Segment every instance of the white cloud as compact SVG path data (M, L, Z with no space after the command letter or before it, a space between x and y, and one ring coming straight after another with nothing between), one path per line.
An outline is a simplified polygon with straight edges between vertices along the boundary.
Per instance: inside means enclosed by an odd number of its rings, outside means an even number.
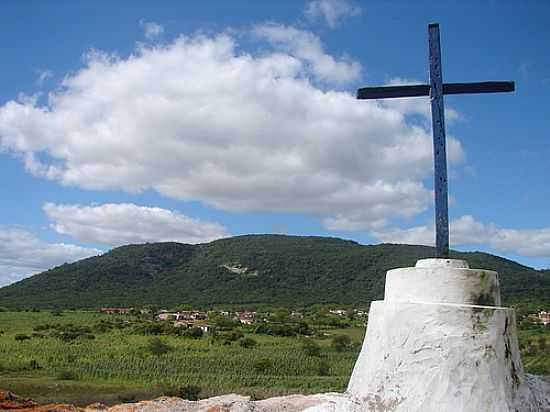
M539 229L508 229L499 227L493 224L486 224L476 221L471 215L466 215L455 220L450 223L450 240L451 246L470 245L487 245L496 250L503 252L511 252L522 256L543 257L550 257L550 227ZM419 244L433 246L435 237L434 225L430 226L419 226L407 229L399 229L375 231L370 233L380 241L392 243Z
M36 80L36 85L40 87L44 84L45 81L53 76L53 72L50 70L43 70L38 72L38 76Z
M304 55L275 51L254 55L239 51L233 39L226 34L213 37L181 37L171 44L142 47L126 59L91 52L84 67L64 79L61 86L49 94L47 105L38 105L36 100L10 101L0 107L0 147L20 155L31 173L68 185L97 190L121 190L136 192L152 189L166 196L183 200L197 200L221 209L235 211L265 211L310 213L324 220L326 226L356 228L377 227L394 216L409 216L427 208L432 202L431 192L422 183L432 170L432 144L429 130L421 125L411 125L400 111L373 102L357 101L351 93L320 89L308 80L319 72ZM450 138L448 154L450 163L455 163L463 157L460 143Z
M307 63L310 67L312 73L321 81L336 83L345 83L358 80L361 73L361 65L355 61L337 60L332 56L327 54L323 49L321 41L319 37L308 31L300 30L293 27L276 24L263 24L254 27L253 32L257 37L264 38L270 42L273 47L298 59Z
M415 97L413 98L395 98L383 100L380 102L386 107L398 111L404 115L417 115L422 117L426 122L425 127L431 127L431 110L429 97ZM397 78L391 78L387 85L390 86L405 85L422 84L426 84L427 80L422 81ZM445 104L445 121L448 123L458 120L460 117L459 113L454 109Z
M49 219L54 222L52 226L56 232L68 235L85 242L95 242L110 245L164 241L175 241L185 243L204 243L220 238L230 236L229 232L222 226L216 223L190 218L177 212L155 207L144 207L129 203L115 204L104 204L95 206L63 205L47 203L43 208Z
M142 28L143 28L145 37L148 39L153 39L158 37L163 34L164 30L164 26L161 25L153 21L149 22L142 20L141 19L139 23Z
M360 15L362 11L360 7L352 1L348 0L312 0L306 6L305 13L307 17L313 20L323 19L329 27L334 28L339 25L342 20L347 17L351 17Z
M81 247L76 245L61 243L49 243L41 240L31 233L20 228L10 228L2 227L0 230L0 287L4 286L22 279L35 273L43 271L66 262L69 263L84 258L100 254L102 252L98 249Z

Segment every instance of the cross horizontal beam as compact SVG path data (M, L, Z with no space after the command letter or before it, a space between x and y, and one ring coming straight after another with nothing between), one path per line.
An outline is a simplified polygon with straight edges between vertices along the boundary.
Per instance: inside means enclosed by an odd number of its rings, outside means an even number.
M418 85L387 86L377 87L367 87L358 89L357 94L357 99L370 99L393 98L407 97L430 96L430 85L426 84ZM489 82L459 83L447 83L443 84L443 94L463 94L484 93L507 92L511 92L515 90L515 83L512 81L493 81Z

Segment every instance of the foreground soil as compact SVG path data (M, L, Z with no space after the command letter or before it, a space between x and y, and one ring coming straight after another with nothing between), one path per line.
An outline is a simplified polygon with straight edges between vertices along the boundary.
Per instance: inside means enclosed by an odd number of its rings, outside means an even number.
M29 398L22 397L8 391L0 391L0 411L13 412L169 412L173 411L184 412L274 412L282 411L296 412L319 406L333 406L344 398L341 394L295 395L274 398L258 401L253 401L248 397L233 394L210 398L195 402L175 397L161 397L154 400L122 404L110 407L99 403L92 404L85 407L79 407L69 404L56 403L40 405Z
M335 412L364 411L366 405L350 398L340 393L330 393L310 395L292 395L277 397L256 401L251 400L250 397L232 394L209 398L198 401L190 401L175 397L162 397L152 400L133 403L125 403L113 406L97 403L83 407L79 407L71 404L53 403L41 405L29 398L22 397L10 392L0 390L0 412L284 412ZM538 407L541 412L550 412L550 384L544 380L530 375L529 379L531 388L536 395Z

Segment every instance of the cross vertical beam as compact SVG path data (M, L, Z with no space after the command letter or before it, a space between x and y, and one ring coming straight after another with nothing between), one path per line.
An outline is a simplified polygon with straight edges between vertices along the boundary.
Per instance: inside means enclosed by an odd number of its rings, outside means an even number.
M431 104L434 160L435 223L436 233L436 257L441 258L449 258L449 252L448 190L446 144L444 113L444 94L462 94L511 92L515 90L515 83L511 81L496 81L468 83L443 83L441 58L439 24L434 23L428 25L430 84L403 85L399 86L365 87L358 89L356 98L364 100L424 96L429 96Z
M439 24L429 24L429 56L430 78L430 95L432 119L434 162L435 216L436 238L436 253L438 258L445 258L449 257L449 234L448 211L448 189L447 170L446 139L444 117L444 109L443 86L441 60Z

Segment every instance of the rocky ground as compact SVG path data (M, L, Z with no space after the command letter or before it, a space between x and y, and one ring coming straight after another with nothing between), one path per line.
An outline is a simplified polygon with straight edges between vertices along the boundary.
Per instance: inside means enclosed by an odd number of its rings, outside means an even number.
M275 412L284 411L289 412L310 410L315 411L320 405L334 408L336 404L344 400L344 396L340 394L322 394L306 396L302 395L294 395L274 398L258 401L251 401L249 397L232 394L202 400L195 402L175 397L161 397L154 400L122 404L109 407L99 403L89 405L83 408L68 404L55 404L39 405L31 399L22 397L12 393L0 391L0 411L21 412L177 412Z
M375 405L364 405L347 397L343 394L333 393L310 395L293 395L273 398L257 401L253 401L248 397L233 394L210 398L194 402L175 397L161 397L153 400L109 406L98 403L89 405L83 408L68 404L55 404L39 405L31 399L18 396L10 392L0 391L0 411L19 412L284 412L345 412L362 411L375 410L381 410ZM528 384L536 395L541 412L550 412L550 385L539 377L527 376Z

